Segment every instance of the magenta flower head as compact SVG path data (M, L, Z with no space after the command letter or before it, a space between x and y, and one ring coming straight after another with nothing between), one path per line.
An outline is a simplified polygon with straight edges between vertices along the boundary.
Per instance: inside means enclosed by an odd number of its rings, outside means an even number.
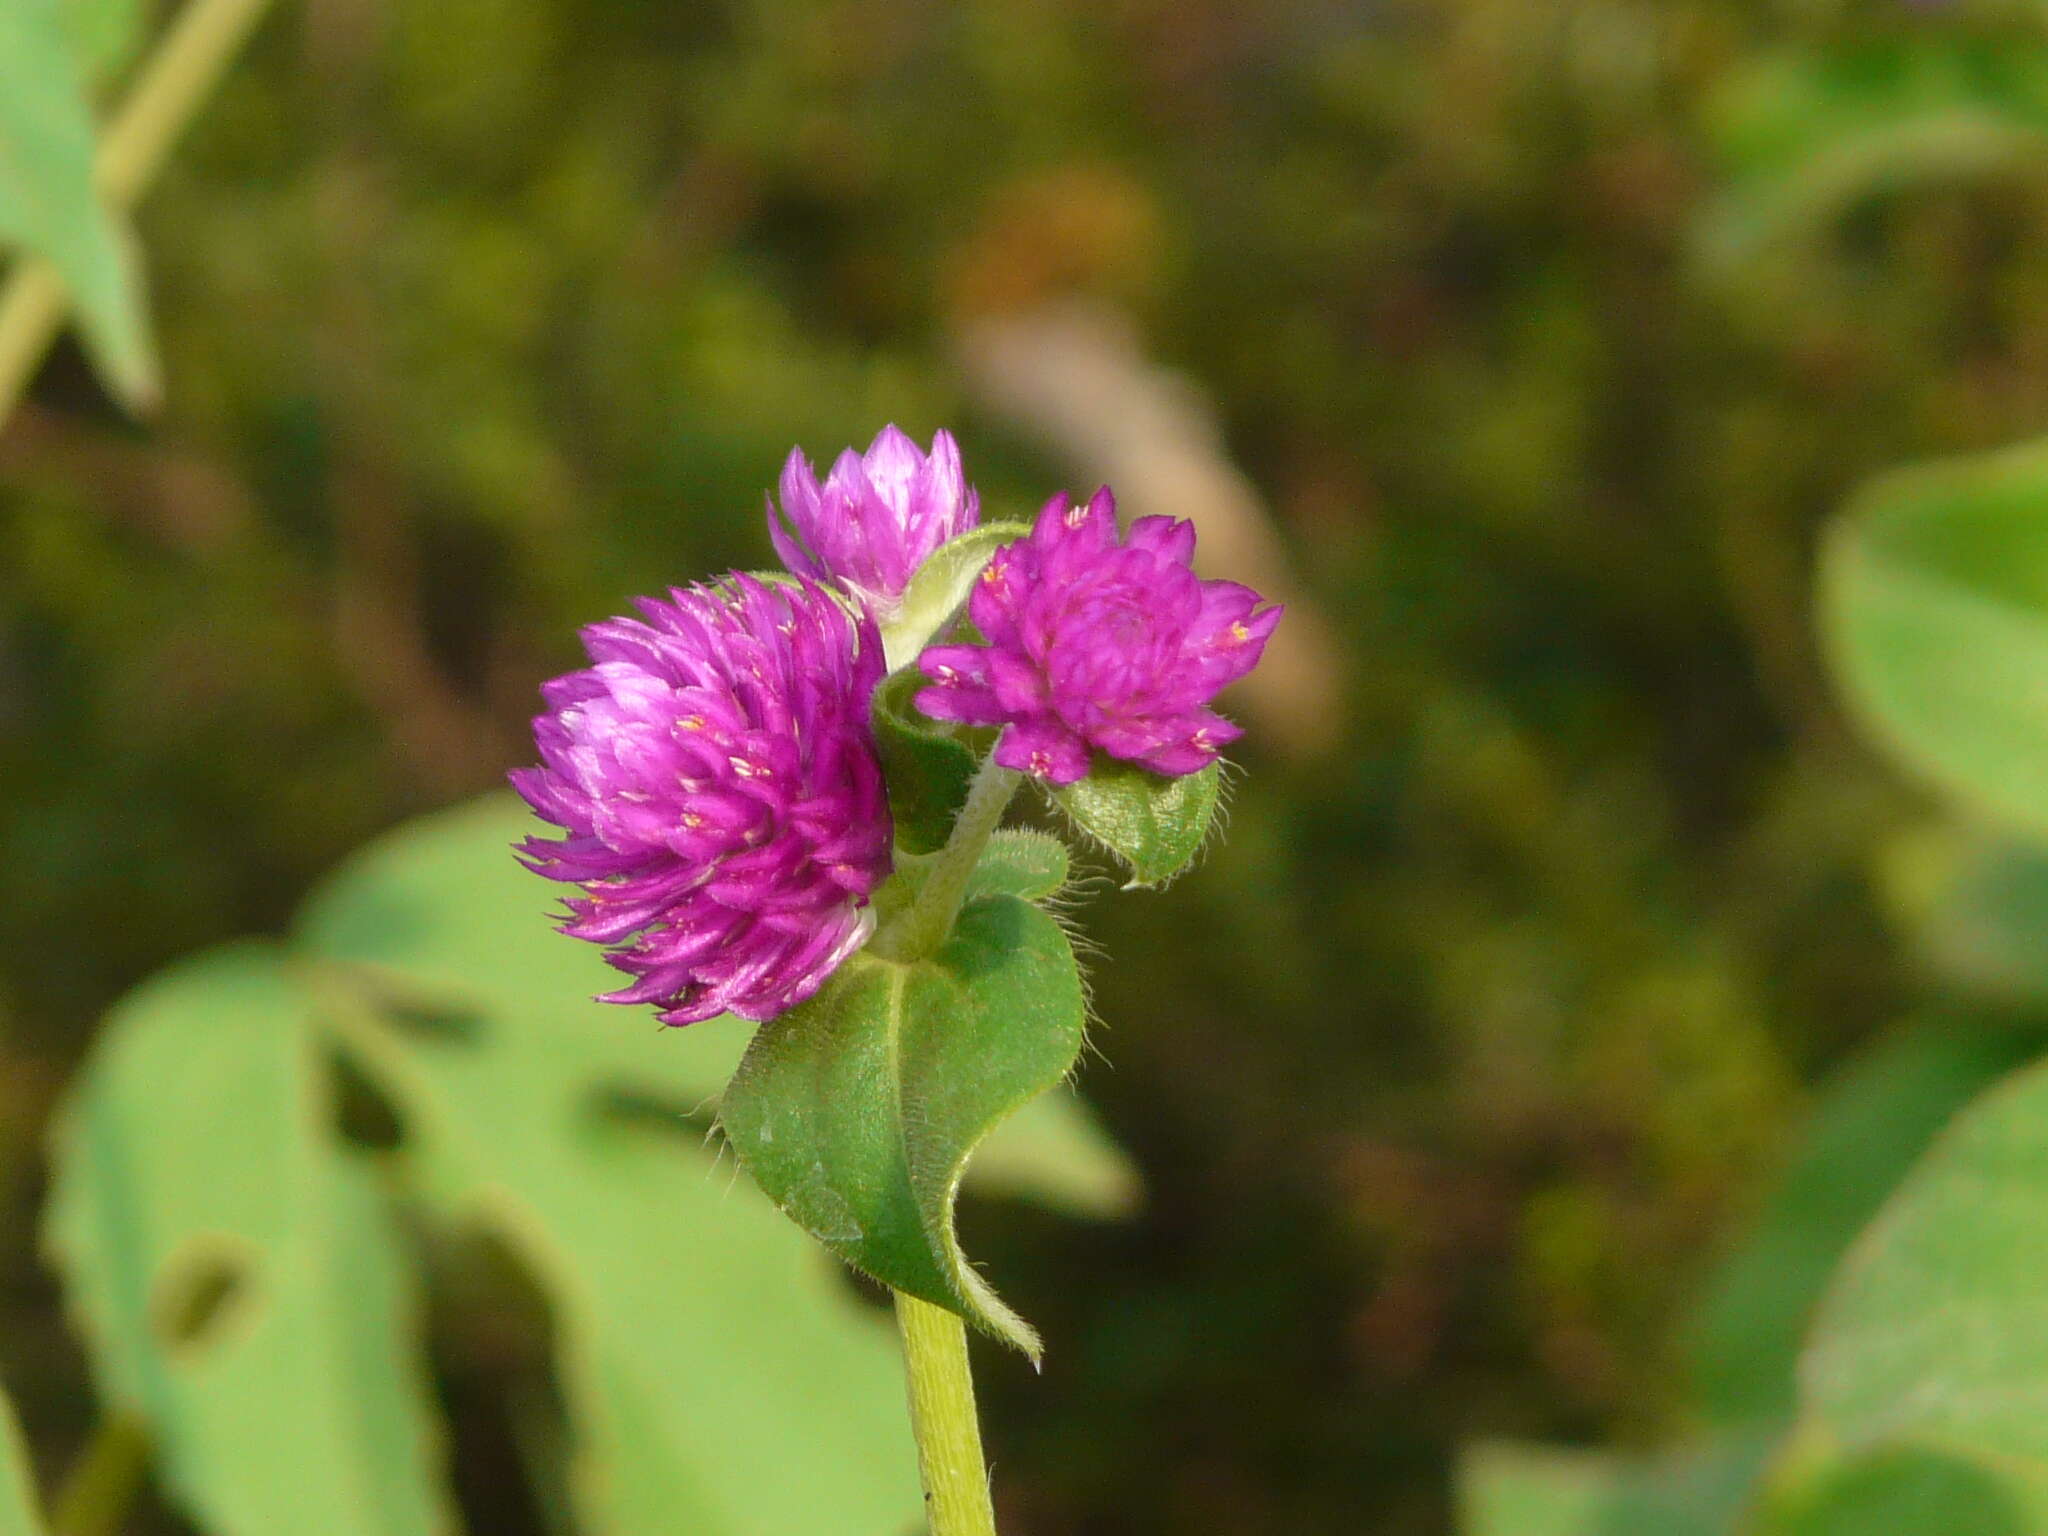
M565 839L529 838L519 852L539 874L581 886L562 931L615 948L607 960L634 980L603 1001L657 1004L663 1023L687 1024L727 1011L759 1022L808 998L872 930L868 896L890 872L891 821L867 711L882 668L882 644L871 617L857 623L835 597L811 581L777 588L737 575L725 586L672 591L669 600L639 599L644 621L620 617L583 631L592 665L543 686L548 711L534 721L542 766L512 773L512 784L542 818L566 830Z
M781 517L771 497L768 507L769 532L777 553L792 572L845 586L884 622L894 615L913 572L934 549L978 524L978 494L965 482L957 443L944 429L937 432L929 456L893 424L883 428L864 455L843 451L822 486L800 449L792 450L780 478Z
M917 694L916 707L933 718L1006 727L994 750L995 762L1063 786L1087 775L1092 748L1167 776L1185 775L1207 766L1242 730L1207 707L1221 688L1253 668L1282 613L1249 588L1232 582L1199 580L1189 568L1196 537L1191 523L1164 517L1140 518L1120 544L1110 490L1103 488L1083 507L1061 494L1045 505L1030 535L998 550L983 570L969 600L968 615L988 644L932 646L918 660L931 685Z

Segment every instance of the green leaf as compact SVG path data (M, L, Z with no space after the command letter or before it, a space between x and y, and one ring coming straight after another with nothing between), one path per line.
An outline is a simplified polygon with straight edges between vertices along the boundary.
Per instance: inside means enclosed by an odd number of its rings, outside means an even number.
M1068 882L1071 860L1065 843L1050 834L1022 828L1005 828L993 832L968 882L967 896L1006 894L1033 901L1053 896Z
M1944 1133L1858 1242L1827 1294L1800 1367L1803 1417L1795 1487L1820 1487L1852 1462L1896 1448L1931 1450L1976 1470L1975 1485L1995 1481L2001 1493L1973 1498L1975 1517L1993 1521L2007 1505L2026 1510L2026 1531L2048 1528L2048 1313L2041 1305L2042 1276L2048 1264L2048 1068L2037 1064L1981 1096ZM1935 1474L1923 1465L1912 1477L1923 1484ZM1940 1477L1951 1486L1961 1475L1947 1468ZM1931 1524L1899 1529L1936 1531Z
M1499 1444L1482 1445L1468 1450L1461 1460L1458 1481L1458 1529L1461 1536L1731 1536L1770 1449L1768 1436L1750 1434L1731 1436L1648 1459L1634 1460L1606 1453Z
M2038 443L1996 454L1905 471L1875 482L1837 523L1826 546L1820 582L1821 622L1837 675L1851 705L1869 729L1908 766L1965 801L2037 833L2048 833L2048 692L2039 685L2048 672L2048 444Z
M2048 139L2048 57L2037 43L1938 36L1917 30L1911 38L1861 41L1827 50L1786 50L1735 74L1713 104L1707 131L1720 161L1721 196L1705 227L1710 257L1728 264L1813 236L1866 197L1921 183L2006 173L2038 178Z
M1712 1423L1729 1424L1788 1417L1796 1405L1795 1363L1812 1314L1843 1254L1941 1128L1973 1095L2039 1051L2039 1042L2015 1031L1937 1017L1900 1030L1853 1061L1824 1089L1794 1156L1754 1227L1720 1267L1687 1334L1687 1353L1700 1407Z
M46 1230L105 1400L150 1425L167 1487L197 1524L219 1536L434 1536L454 1523L436 1476L439 1448L414 1347L415 1298L375 1176L331 1131L331 1084L305 999L272 946L248 944L210 952L162 974L118 1005L55 1125L55 1185Z
M94 178L94 134L68 18L59 0L10 0L0 6L0 240L47 259L64 283L81 317L88 346L113 391L131 407L154 398L158 376L128 235L99 199Z
M561 1377L575 1432L574 1497L582 1527L596 1531L688 1530L701 1536L776 1536L791 1530L859 1536L905 1528L919 1507L914 1464L903 1429L900 1366L886 1329L847 1292L825 1257L708 1153L701 1125L612 1109L617 1094L677 1110L702 1109L744 1042L744 1026L728 1019L665 1032L643 1015L586 1001L607 974L592 947L543 931L549 885L517 867L507 844L534 824L498 797L400 830L354 859L311 903L301 925L309 949L345 965L330 1013L351 1056L398 1108L405 1130L404 1171L437 1220L500 1237L554 1302Z
M142 40L145 18L143 0L64 0L64 17L76 57L89 77L101 81L119 70L132 56Z
M1788 1497L1781 1494L1760 1524L1759 1536L2035 1536L2044 1527L2027 1512L2027 1500L1999 1473L1933 1446L1907 1444L1887 1446L1836 1465Z
M1206 839L1219 797L1220 771L1216 763L1190 776L1163 777L1136 766L1098 755L1087 777L1071 785L1050 789L1049 794L1080 830L1109 849L1131 872L1128 888L1156 886L1172 878L1191 861Z
M762 1027L723 1100L720 1123L754 1179L792 1219L862 1271L893 1287L953 1310L1036 1359L1039 1339L970 1266L956 1241L953 1203L970 1156L995 1125L1065 1078L1079 1053L1085 1016L1080 978L1064 934L1049 916L1018 897L996 893L968 901L948 942L927 960L903 964L856 954L812 1000Z
M995 522L978 526L935 550L921 564L905 590L896 614L882 625L887 669L893 674L906 667L949 624L967 600L977 577L998 548L1030 533L1026 524Z
M0 1536L44 1536L47 1529L37 1506L33 1472L13 1407L4 1392L0 1392Z
M926 681L912 668L889 676L873 695L871 714L877 748L886 781L897 846L911 853L931 853L943 846L979 764L975 751L945 729L936 727L915 711L911 698Z

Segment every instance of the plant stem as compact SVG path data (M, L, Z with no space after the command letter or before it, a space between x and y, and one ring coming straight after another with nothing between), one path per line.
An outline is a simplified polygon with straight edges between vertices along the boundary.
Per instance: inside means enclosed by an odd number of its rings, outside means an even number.
M917 1444L930 1536L995 1536L994 1519L982 1449L963 1322L954 1313L898 1291L894 1302L903 1343L912 1423Z
M969 881L991 834L997 828L1021 777L1018 773L996 764L992 756L982 762L943 849L914 902L875 937L871 948L879 957L896 960L917 960L935 951L951 931Z
M101 138L95 161L95 182L110 208L127 210L150 183L179 133L209 93L270 0L190 0L145 63L134 85ZM19 260L0 294L0 426L11 415L61 325L68 305L67 292L52 266L39 259Z
M57 1536L115 1536L124 1523L148 1460L149 1442L140 1421L130 1414L118 1412L102 1419L57 1492L51 1526Z

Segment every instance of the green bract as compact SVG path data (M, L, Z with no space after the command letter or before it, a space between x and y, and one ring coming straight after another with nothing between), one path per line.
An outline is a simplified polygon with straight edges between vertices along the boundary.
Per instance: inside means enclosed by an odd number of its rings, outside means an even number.
M998 548L1029 533L1025 525L1007 522L984 523L933 551L918 568L904 592L897 613L883 625L886 667L892 673L911 665L922 650L952 621L971 593L975 579Z
M1128 888L1160 885L1184 869L1201 847L1209 831L1219 795L1220 769L1214 764L1194 774L1171 778L1098 755L1087 778L1047 792L1080 830L1112 852L1131 874Z
M973 750L943 727L938 727L915 711L912 699L925 680L913 667L893 673L876 690L871 708L877 750L884 771L897 847L912 854L932 852L943 845L978 765Z

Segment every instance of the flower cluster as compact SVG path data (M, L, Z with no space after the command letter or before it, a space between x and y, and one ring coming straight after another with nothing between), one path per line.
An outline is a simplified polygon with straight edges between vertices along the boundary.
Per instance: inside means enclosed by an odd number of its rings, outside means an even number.
M1030 535L998 551L982 572L969 601L969 616L988 644L933 646L920 657L919 667L932 684L917 695L917 708L933 718L1005 728L993 751L997 763L1063 785L1087 775L1093 749L1164 775L1183 775L1205 768L1242 730L1207 707L1220 689L1252 669L1282 613L1234 582L1197 580L1189 566L1196 540L1192 524L1164 517L1140 518L1119 543L1112 494L1104 487L1084 506L1058 495L1044 507Z
M778 518L772 500L768 509L769 535L778 554L792 572L841 583L883 621L892 616L914 571L936 548L978 525L978 495L965 481L957 445L948 432L938 431L929 456L892 424L881 431L863 456L845 450L822 485L800 449L792 450L780 478L782 517Z
M641 618L615 618L583 632L592 665L547 683L535 733L542 765L512 774L514 788L565 837L527 839L519 853L539 873L577 886L563 931L609 947L608 961L633 979L604 1000L657 1005L663 1022L682 1025L725 1012L766 1021L811 996L874 928L868 898L891 871L892 822L868 709L884 667L880 631L924 558L979 520L953 438L938 432L929 455L891 426L861 455L843 453L822 485L799 451L781 475L781 518L769 504L770 535L793 578L739 577L638 602ZM1169 776L1201 770L1240 730L1208 707L1218 690L1253 666L1281 614L1246 587L1192 575L1193 527L1167 518L1141 518L1121 541L1107 489L1083 506L1055 497L1028 536L997 550L975 583L967 608L978 643L933 645L922 654L918 708L933 719L1000 728L995 761L1061 785L1084 777L1096 752Z
M514 773L511 782L542 817L568 831L566 840L529 839L520 851L539 873L584 886L563 931L599 943L624 945L608 958L635 980L605 1001L658 1004L664 1023L686 1024L724 1012L766 1020L810 996L871 931L866 898L890 871L890 819L868 719L868 701L881 672L880 636L815 583L776 589L741 575L725 591L702 587L638 602L645 622L621 617L583 632L593 666L552 681L542 690L550 711L534 723L543 766Z

